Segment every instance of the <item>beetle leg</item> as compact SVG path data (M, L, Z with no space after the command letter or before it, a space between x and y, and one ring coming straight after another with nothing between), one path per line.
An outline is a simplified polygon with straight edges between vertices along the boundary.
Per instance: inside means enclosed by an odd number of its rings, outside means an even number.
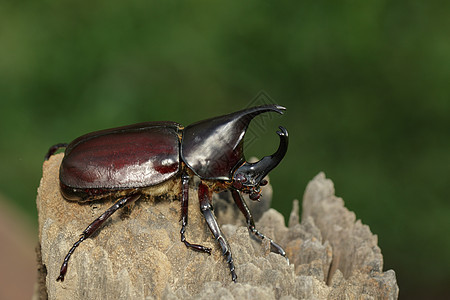
M48 160L58 149L63 148L68 146L68 144L66 143L59 143L50 147L48 151L45 156L45 160Z
M189 188L189 177L186 172L183 172L182 177L182 188L181 211L181 218L182 226L180 232L181 236L181 240L187 247L197 251L206 253L211 254L211 248L196 244L192 244L187 241L185 235L186 227L188 223L188 210Z
M249 209L245 201L242 197L239 191L232 189L230 189L231 192L234 200L236 204L244 216L245 216L248 229L250 233L262 240L264 239L268 239L270 243L272 250L272 252L276 252L284 257L286 256L286 254L282 247L276 243L271 239L267 237L261 233L255 228L255 224L253 218Z
M60 274L56 281L64 281L64 277L67 271L68 263L69 260L74 251L78 246L82 242L86 239L90 237L94 232L98 230L103 223L115 212L119 209L132 202L137 200L142 195L138 194L133 194L120 199L112 206L108 209L100 216L95 220L83 231L79 240L73 244L72 248L70 249L65 258L60 270Z
M231 252L231 249L225 237L221 231L214 214L212 210L211 200L212 196L212 190L209 189L208 186L200 182L198 192L200 209L203 214L208 226L212 233L215 239L219 244L222 250L222 253L225 257L230 269L232 279L235 283L237 277L235 272L235 268Z

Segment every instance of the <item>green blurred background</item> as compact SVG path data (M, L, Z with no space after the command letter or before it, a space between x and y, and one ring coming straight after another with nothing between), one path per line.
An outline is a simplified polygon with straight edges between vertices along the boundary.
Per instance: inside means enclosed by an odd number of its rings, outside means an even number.
M247 155L265 156L277 148L276 127L280 124L288 128L290 135L290 148L282 164L270 174L275 191L273 206L287 216L294 198L300 199L309 180L321 170L334 181L337 195L343 197L347 206L378 236L386 268L396 270L401 299L450 296L450 203L448 197L450 157L450 2L434 1L306 1L288 2L256 1L212 3L206 1L186 2L167 1L163 4L146 1L48 1L0 1L0 193L24 211L36 229L37 223L35 200L44 155L51 144L70 141L85 132L137 122L155 120L173 120L184 124L245 108L263 89L270 100L289 108L283 117L273 116L246 149Z

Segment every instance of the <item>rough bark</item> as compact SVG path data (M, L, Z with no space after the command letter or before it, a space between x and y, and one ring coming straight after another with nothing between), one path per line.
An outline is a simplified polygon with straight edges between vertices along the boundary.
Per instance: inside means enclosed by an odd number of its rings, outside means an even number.
M222 228L231 246L238 276L237 283L232 282L228 267L219 248L214 241L199 211L197 194L193 183L190 190L189 223L186 234L189 241L213 248L211 256L187 249L180 239L180 203L178 199L140 199L129 211L116 213L108 220L99 233L83 242L75 251L69 263L68 271L64 282L56 282L62 261L67 252L87 225L113 203L107 201L91 203L82 205L64 200L59 193L58 171L63 154L59 154L44 163L43 174L38 192L37 201L39 216L39 237L41 253L40 278L41 288L39 298L63 299L292 299L396 299L399 295L394 271L382 271L382 255L377 243L377 237L350 212L344 206L342 199L335 197L333 184L322 172L309 183L304 196L302 219L299 223L298 203L295 199L288 228L282 215L271 208L263 213L256 226L259 230L281 244L287 252L290 264L281 256L270 252L267 241L261 244L250 239L247 229L243 225L243 219L232 206L228 206L229 199L225 196L215 199L217 214L223 222ZM270 205L271 191L270 185L263 193L267 201Z

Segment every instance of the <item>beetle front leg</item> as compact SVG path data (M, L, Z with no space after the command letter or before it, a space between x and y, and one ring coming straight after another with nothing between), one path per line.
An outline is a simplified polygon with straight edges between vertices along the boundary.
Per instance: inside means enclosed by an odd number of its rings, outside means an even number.
M115 212L119 209L130 203L140 198L140 194L133 194L135 195L130 195L120 199L100 216L95 220L83 231L79 240L73 244L72 248L69 251L64 259L63 263L60 270L60 274L57 279L57 281L64 281L65 273L66 275L69 260L74 251L79 245L83 241L91 236L94 232L98 230L105 221Z
M180 231L181 236L181 240L187 247L197 251L206 253L211 254L211 248L196 244L192 244L187 241L185 235L186 228L188 223L188 210L189 188L189 177L186 172L183 172L182 177L182 188L181 211L181 217L182 227Z
M235 272L235 268L231 252L231 249L225 237L221 231L214 214L211 203L212 194L212 190L210 190L206 184L200 183L198 190L200 209L203 214L208 226L212 233L215 239L219 244L222 250L222 253L225 257L229 267L231 273L232 279L235 283L237 277Z
M268 239L270 243L272 249L277 250L272 252L276 252L284 257L286 256L286 254L282 247L276 243L271 239L266 237L266 236L261 233L255 228L255 224L253 218L249 209L245 201L242 197L239 191L233 189L229 190L231 191L233 198L236 204L246 219L246 223L249 231L257 237L262 240L264 239Z

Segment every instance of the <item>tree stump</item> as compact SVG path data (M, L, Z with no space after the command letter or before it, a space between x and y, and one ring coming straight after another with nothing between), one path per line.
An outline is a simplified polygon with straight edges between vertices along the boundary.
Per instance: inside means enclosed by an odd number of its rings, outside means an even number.
M232 282L230 272L219 248L213 239L199 210L195 183L190 187L189 222L185 236L191 242L213 248L211 255L190 250L180 241L180 199L140 199L128 210L114 214L95 235L82 243L72 255L64 282L56 282L61 264L67 252L88 224L109 207L113 203L108 201L81 204L64 200L59 191L59 167L63 154L57 154L43 164L43 174L37 196L37 205L39 216L39 280L40 288L35 297L42 299L257 299L397 299L399 290L393 270L382 272L383 259L377 243L377 237L371 233L369 227L356 220L355 214L345 209L343 200L334 196L333 183L321 172L307 186L303 201L302 218L299 222L298 201L294 199L292 211L287 228L283 216L272 208L265 211L257 223L257 228L284 247L290 262L279 255L270 252L269 242L259 243L250 238L242 218L228 201L226 196L216 200L220 205L215 208L220 221L232 224L222 224L222 229L230 244L236 267L237 283ZM268 199L271 195L269 186L262 194Z

